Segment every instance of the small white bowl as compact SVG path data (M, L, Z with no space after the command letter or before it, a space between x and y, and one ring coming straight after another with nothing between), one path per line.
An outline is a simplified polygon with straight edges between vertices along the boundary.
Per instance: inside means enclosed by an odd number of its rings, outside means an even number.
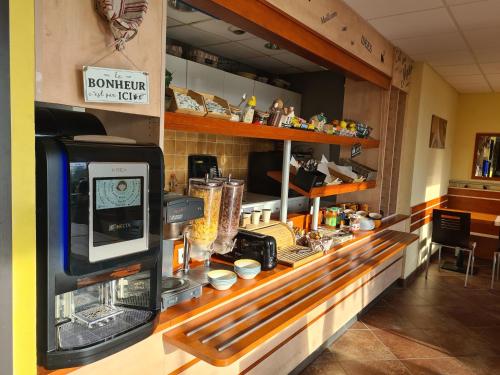
M360 211L362 210L358 211L357 210L356 215L365 217L369 214L365 211Z
M258 261L251 259L241 259L234 262L234 269L236 273L240 278L247 279L252 279L261 272L261 265Z
M232 287L236 281L237 277L235 273L229 270L224 270L216 270L208 272L207 277L209 282L215 289L220 290L226 290Z
M368 216L372 219L377 220L378 220L382 219L382 215L378 213L374 212L371 213L370 212Z

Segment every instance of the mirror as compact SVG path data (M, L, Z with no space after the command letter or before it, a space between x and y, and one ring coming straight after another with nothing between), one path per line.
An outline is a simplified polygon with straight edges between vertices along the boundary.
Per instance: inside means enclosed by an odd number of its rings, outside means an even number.
M500 133L477 133L476 136L473 159L472 179L485 179L500 180Z

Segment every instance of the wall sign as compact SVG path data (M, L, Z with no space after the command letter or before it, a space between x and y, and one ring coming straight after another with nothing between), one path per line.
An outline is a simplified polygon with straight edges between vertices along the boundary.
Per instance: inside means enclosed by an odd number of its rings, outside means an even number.
M361 154L362 150L362 145L359 143L355 144L351 147L351 158L353 158Z
M394 49L394 61L392 79L392 84L398 88L406 92L409 92L411 76L413 69L413 60L398 48L396 46Z
M149 104L149 75L147 72L86 66L83 67L84 93L85 102L115 103L132 104Z
M263 0L321 35L360 59L389 76L392 76L393 54L393 46L367 22L349 7L346 1L338 0Z

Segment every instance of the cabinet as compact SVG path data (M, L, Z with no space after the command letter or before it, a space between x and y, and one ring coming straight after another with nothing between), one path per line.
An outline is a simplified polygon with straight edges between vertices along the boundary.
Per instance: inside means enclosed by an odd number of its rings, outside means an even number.
M187 88L187 60L171 55L167 54L166 57L166 69L172 73L172 78L171 85L183 88Z
M225 72L224 74L223 89L224 93L223 97L232 105L237 105L240 103L243 93L247 93L247 98L254 95L254 91L255 81L250 79L233 74Z
M224 78L225 72L221 70L214 68L188 60L187 63L187 88L188 88L197 92L207 93L218 96L224 97Z
M256 108L263 111L267 111L271 105L275 98L283 98L283 93L285 90L274 86L257 81L255 81L255 87L254 94L257 100L257 104Z
M166 61L166 69L173 73L173 78L171 85L179 87L188 88L197 92L207 93L219 96L227 100L231 104L238 105L244 92L248 98L254 94L257 99L257 109L267 111L275 98L282 98L286 106L294 106L296 115L300 115L301 107L301 94L293 91L284 89L237 75L188 60L167 54Z

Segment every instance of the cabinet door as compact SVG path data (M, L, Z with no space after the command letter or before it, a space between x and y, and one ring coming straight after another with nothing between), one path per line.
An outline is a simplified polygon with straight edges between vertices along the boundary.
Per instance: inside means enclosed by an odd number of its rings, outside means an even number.
M255 81L255 86L254 95L256 96L257 104L256 108L263 111L267 111L272 104L273 100L279 98L283 98L283 90L277 87L267 84L261 82Z
M282 92L282 98L284 101L284 105L288 107L289 106L293 106L294 108L294 113L298 116L300 116L301 108L301 94L293 91L283 89Z
M191 61L187 61L187 88L199 92L206 93L218 96L223 97L224 93L224 76L225 72L208 66Z
M237 106L240 102L242 96L245 92L248 98L254 95L254 89L255 81L250 79L233 74L229 73L224 73L224 94L223 98L227 100L231 104Z
M172 78L171 85L183 88L187 88L187 62L185 59L181 58L171 55L167 54L166 57L166 69L172 73Z

